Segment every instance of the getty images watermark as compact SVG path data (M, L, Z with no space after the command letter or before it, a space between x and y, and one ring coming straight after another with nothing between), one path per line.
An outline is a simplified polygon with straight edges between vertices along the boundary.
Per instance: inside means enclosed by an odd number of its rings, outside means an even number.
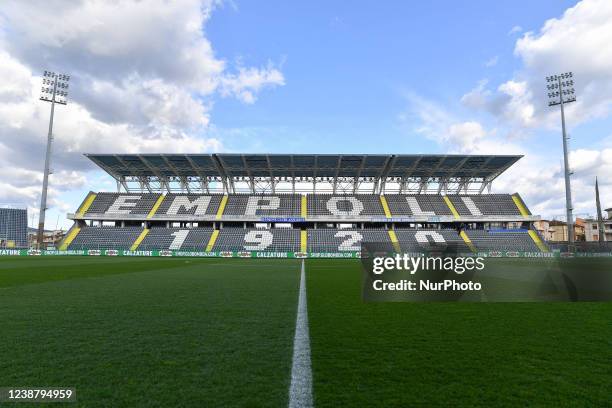
M434 243L422 247L422 253L403 253L388 243L363 243L361 250L363 273L362 297L365 302L427 302L436 301L491 302L608 301L612 300L612 258L602 259L565 259L557 257L542 257L538 258L520 257L508 258L479 256L473 253L466 253L465 249L451 244L438 245Z
M377 256L372 259L372 274L379 275L391 271L399 271L414 275L421 271L425 272L438 271L453 272L458 275L473 271L482 271L485 267L485 259L481 257L425 256L414 256L399 253L392 256ZM482 289L482 283L470 281L464 282L453 279L445 279L441 282L430 279L420 279L416 280L402 279L392 282L386 282L382 278L372 281L372 288L377 291L390 290L404 290L413 291L417 290L428 291L450 290L457 291L478 291Z

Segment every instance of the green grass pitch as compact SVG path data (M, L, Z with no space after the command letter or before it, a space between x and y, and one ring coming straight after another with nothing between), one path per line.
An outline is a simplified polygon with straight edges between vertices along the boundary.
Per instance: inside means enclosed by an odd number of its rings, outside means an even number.
M299 263L270 260L257 263L235 259L94 258L77 257L73 258L0 258L0 386L74 386L77 390L78 406L99 407L244 406L284 406L287 402L299 277Z
M58 257L24 258L0 257L0 386L71 386L77 389L78 402L67 406L112 406L287 407L300 266L299 260L273 260ZM306 267L315 406L525 406L604 406L612 404L609 391L612 374L612 303L398 303L370 304L361 301L361 274L359 262L352 260L307 260Z
M612 303L363 303L360 297L361 279L358 261L341 263L330 261L308 262L308 292L315 403L316 407L349 406L378 406L383 407L434 406L609 406L612 402L610 391L612 375Z

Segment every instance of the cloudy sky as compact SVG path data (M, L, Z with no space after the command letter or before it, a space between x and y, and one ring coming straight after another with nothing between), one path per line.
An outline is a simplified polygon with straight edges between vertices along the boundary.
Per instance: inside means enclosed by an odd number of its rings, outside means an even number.
M72 75L68 106L57 107L47 228L71 226L64 213L74 211L88 191L115 190L114 182L83 157L83 152L234 152L309 153L456 153L525 154L523 160L494 183L494 191L521 193L533 212L548 217L561 217L565 213L559 111L547 107L544 76L573 70L578 101L567 108L576 214L594 214L593 180L599 175L605 207L612 206L612 27L612 0L523 0L501 1L357 2L325 1L292 2L280 1L146 0L140 1L78 0L2 1L0 5L0 204L27 206L35 225L41 184L49 105L38 100L42 71L48 69Z

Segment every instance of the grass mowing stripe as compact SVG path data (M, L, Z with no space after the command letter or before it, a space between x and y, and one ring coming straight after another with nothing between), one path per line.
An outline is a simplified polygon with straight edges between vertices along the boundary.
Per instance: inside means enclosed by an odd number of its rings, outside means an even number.
M71 257L43 257L39 258L26 258L0 259L0 288L44 283L54 281L100 277L112 275L174 268L179 269L190 264L190 260L175 259L171 258L163 259L139 258L105 258Z
M293 351L293 357L290 389L289 396L289 408L307 408L313 406L312 389L312 380L311 359L308 320L306 291L305 270L304 261L302 261L301 270L295 333Z

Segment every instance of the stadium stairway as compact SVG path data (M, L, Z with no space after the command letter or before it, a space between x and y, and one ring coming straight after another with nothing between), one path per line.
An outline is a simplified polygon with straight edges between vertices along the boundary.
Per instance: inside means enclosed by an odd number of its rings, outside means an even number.
M460 216L454 205L452 203L448 196L443 196L443 198L449 209L455 218L455 219L459 219L460 217Z
M153 217L160 207L166 196L163 194L161 194L155 203L153 207L149 213L146 218L149 219L153 218Z
M301 217L303 218L307 218L308 212L307 201L307 197L306 195L302 195L301 200Z
M146 228L145 228L138 237L132 245L130 249L131 251L135 251L139 246L148 234L150 230Z
M477 252L477 250L476 248L468 236L466 232L462 230L459 234L464 241L468 247L472 252Z
M381 204L383 208L386 218L392 218L392 215L390 210L385 196L381 194L380 198Z
M529 235L532 239L538 248L543 252L548 252L549 250L548 248L541 239L539 235L536 231L530 229L528 232Z
M67 250L67 249L70 244L78 234L80 232L81 228L76 225L78 224L74 224L71 229L70 229L61 243L59 247L59 250ZM95 195L94 193L94 197L95 199Z
M521 214L522 215L526 217L530 215L531 215L519 194L515 192L511 197L518 209Z
M90 191L87 196L84 200L81 205L78 209L76 214L82 217L87 211L95 199L96 199L97 195L96 193Z
M223 195L223 197L219 206L219 208L216 215L216 219L219 220L222 218L224 211L228 201L228 195Z
M303 252L307 252L307 240L308 234L306 230L301 230L300 233L300 251Z
M206 251L208 252L212 251L213 248L215 244L219 234L219 230L214 230L206 247Z
M395 251L400 252L401 252L401 250L399 242L396 234L394 230L388 230L388 234L391 242Z

